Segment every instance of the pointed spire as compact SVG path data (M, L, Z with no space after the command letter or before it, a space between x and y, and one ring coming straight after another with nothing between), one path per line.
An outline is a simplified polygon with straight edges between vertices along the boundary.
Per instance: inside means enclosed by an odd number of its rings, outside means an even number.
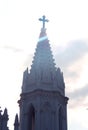
M14 130L19 130L19 123L18 118L18 114L16 114L15 119L14 126Z
M23 78L23 86L25 87L27 85L28 73L28 68L24 71Z
M49 41L46 33L45 24L46 20L48 22L45 18L44 16L42 20L41 18L40 21L43 21L43 28L42 28L40 33L39 38L34 56L31 67L30 72L29 74L27 70L23 78L24 83L27 83L24 85L23 83L22 87L22 91L23 93L32 91L36 89L40 89L51 90L59 91L60 88L60 93L64 94L64 86L62 73L58 71L56 67L55 66L55 65L51 49Z
M7 108L5 108L4 111L2 121L2 130L8 130L8 128L7 123L9 119L8 116Z
M55 65L51 49L48 38L46 32L46 30L45 29L41 29L41 31L38 42L34 58L31 70L30 69L30 74L33 74L35 76L35 80L38 82L42 82L39 80L43 80L42 81L47 83L48 81L48 83L52 82L52 76L51 72L52 73L54 74L55 70ZM34 71L36 72L33 72ZM33 77L32 78L33 80Z
M8 117L7 107L6 109L5 107L3 115L4 120L8 121L9 118Z

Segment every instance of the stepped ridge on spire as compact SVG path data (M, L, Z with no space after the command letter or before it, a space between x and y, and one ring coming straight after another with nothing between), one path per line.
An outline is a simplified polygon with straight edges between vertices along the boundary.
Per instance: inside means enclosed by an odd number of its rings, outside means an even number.
M51 49L48 38L46 33L46 29L44 28L42 28L40 34L36 49L35 53L34 54L36 55L34 55L30 71L30 73L28 72L28 68L24 73L23 80L22 91L24 92L28 92L32 91L36 89L40 89L53 90L59 91L62 94L64 94L64 90L65 84L64 85L63 75L61 71L55 67L55 65Z

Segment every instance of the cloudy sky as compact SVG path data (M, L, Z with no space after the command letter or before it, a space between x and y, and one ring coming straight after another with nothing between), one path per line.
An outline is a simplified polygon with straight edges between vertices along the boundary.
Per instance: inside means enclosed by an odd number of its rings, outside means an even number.
M20 98L21 89L23 72L28 65L30 69L31 62L35 50L39 35L42 24L38 20L42 15L46 15L46 17L51 21L46 25L48 38L49 38L52 49L56 64L56 66L59 66L63 72L66 86L66 94L69 98L68 107L68 130L88 130L88 77L88 48L88 16L87 18L88 12L88 4L87 0L36 0L38 1L32 0L0 0L0 106L2 107L2 111L6 107L8 108L9 118L10 118L8 126L9 124L10 129L13 129L14 117L16 113L19 113L19 107L17 102Z

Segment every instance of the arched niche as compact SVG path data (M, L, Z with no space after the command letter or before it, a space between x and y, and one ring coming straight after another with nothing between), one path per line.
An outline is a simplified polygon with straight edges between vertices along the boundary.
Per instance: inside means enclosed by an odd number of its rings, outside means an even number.
M42 130L50 130L51 128L51 124L52 126L51 121L52 120L51 109L52 109L50 103L48 102L46 102L42 105L41 110L40 116L40 120L41 124L40 122Z
M58 130L63 130L63 107L61 105L58 110Z
M28 114L28 130L35 130L35 109L33 105L31 104L29 105Z

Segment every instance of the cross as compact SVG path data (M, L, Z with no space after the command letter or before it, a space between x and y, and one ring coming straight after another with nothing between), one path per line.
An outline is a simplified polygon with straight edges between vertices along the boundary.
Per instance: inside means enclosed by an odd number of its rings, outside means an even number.
M45 27L45 22L49 22L48 18L47 20L44 14L41 19L40 17L39 20L40 21L44 22L43 23L43 30Z

